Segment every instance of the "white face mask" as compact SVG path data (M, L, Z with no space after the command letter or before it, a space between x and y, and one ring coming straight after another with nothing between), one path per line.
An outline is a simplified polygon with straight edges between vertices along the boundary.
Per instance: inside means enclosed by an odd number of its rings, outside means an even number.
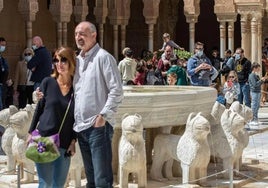
M0 46L0 53L4 52L6 47L4 46Z
M199 58L200 57L203 55L203 51L202 50L198 50L196 54Z
M36 45L32 45L32 49L35 50L38 48Z
M32 56L32 55L28 56L25 56L24 58L26 62L29 62L31 60Z

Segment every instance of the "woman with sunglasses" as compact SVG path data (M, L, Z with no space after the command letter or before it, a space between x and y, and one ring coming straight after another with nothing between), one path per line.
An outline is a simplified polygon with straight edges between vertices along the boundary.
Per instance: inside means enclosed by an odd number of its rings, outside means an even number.
M34 54L34 52L31 48L28 48L24 49L22 56L23 59L17 63L16 68L14 83L15 95L18 96L18 106L19 108L23 108L27 105L25 104L31 104L33 103L32 94L34 90L34 82L30 81L31 75L32 75L32 71L28 69L27 68L27 63L30 61Z
M240 86L238 82L238 80L237 73L234 71L230 71L227 78L227 81L224 83L223 92L224 95L226 100L226 104L227 106L231 105L232 102L238 100L238 96L240 92Z
M55 53L53 59L54 67L55 65L54 71L51 77L47 77L41 82L40 89L44 96L39 101L28 133L30 133L36 129L38 129L41 136L50 136L57 133L61 127L60 136L60 145L59 150L61 156L54 161L47 163L36 163L36 167L39 180L39 188L55 187L59 188L63 188L68 174L70 163L70 156L75 155L75 150L76 134L73 130L74 118L74 108L73 89L72 84L75 71L76 57L74 52L71 48L60 47ZM28 140L29 141L32 135L29 135ZM65 114L66 114L66 118L64 119Z

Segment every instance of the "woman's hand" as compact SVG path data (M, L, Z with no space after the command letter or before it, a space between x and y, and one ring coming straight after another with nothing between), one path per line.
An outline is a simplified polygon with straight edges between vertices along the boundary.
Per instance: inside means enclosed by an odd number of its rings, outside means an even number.
M66 152L67 153L69 153L72 157L74 155L76 151L75 150L75 146L76 140L73 139L71 142L71 143L68 148Z
M32 135L30 134L28 134L25 144L28 146L29 143L32 138Z

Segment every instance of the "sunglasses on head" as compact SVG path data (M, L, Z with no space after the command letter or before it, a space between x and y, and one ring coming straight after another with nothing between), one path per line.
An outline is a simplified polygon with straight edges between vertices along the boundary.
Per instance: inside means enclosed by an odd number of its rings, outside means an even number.
M24 53L24 56L31 56L33 54L29 53Z
M62 57L60 59L56 58L53 59L53 63L57 64L57 63L61 62L62 64L66 64L68 60L66 59L68 58Z

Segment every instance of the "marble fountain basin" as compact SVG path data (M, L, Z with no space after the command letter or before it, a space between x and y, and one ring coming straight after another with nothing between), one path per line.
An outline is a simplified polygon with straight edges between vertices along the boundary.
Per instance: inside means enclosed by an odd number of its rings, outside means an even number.
M209 87L187 86L124 86L124 98L122 103L119 107L116 118L116 127L120 129L121 123L121 119L125 113L132 114L139 113L142 117L142 119L144 128L153 128L169 126L185 125L188 117L191 112L201 112L205 115L210 114L212 107L216 100L217 94L216 89Z

